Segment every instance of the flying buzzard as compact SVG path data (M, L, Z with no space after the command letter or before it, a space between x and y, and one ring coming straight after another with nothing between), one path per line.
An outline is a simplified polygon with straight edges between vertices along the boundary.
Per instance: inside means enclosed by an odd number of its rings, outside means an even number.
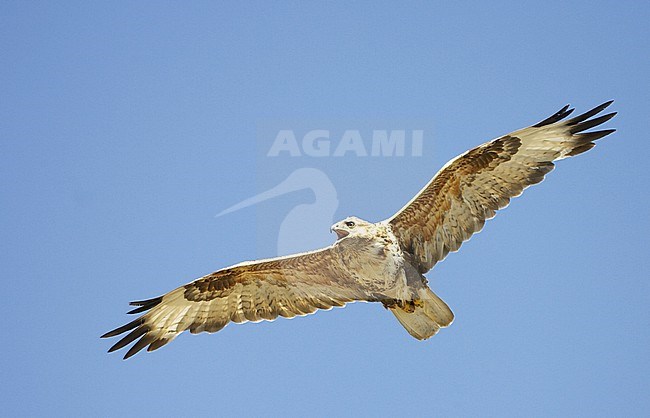
M150 351L158 349L189 329L191 333L219 331L230 322L273 320L279 316L290 318L356 301L379 302L389 309L412 336L423 341L452 323L454 316L447 304L430 290L424 275L449 253L455 251L513 198L521 194L526 187L540 182L554 167L553 161L583 153L594 146L594 141L612 133L613 129L584 132L611 119L616 112L592 118L610 105L609 101L577 117L565 119L573 111L568 105L550 117L530 127L513 132L472 149L448 162L416 196L391 218L377 223L371 223L355 217L346 218L330 227L338 235L335 243L323 249L282 257L241 263L209 274L159 297L130 303L135 307L129 314L144 314L133 321L101 336L112 337L131 331L108 350L114 351L136 341L123 358L129 358L145 347Z

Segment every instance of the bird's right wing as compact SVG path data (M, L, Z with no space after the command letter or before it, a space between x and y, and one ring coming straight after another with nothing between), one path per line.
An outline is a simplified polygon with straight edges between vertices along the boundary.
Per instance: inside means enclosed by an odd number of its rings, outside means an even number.
M526 187L540 182L554 167L553 161L580 154L592 148L595 141L613 132L613 129L590 132L583 132L610 120L615 113L592 118L612 103L608 102L572 119L565 119L573 110L566 106L555 114L533 126L516 131L479 146L448 162L419 193L403 208L391 218L387 220L398 239L403 250L410 254L413 263L421 273L427 272L450 252L458 250L461 244L482 228L486 219L490 219L513 198L521 194Z
M273 320L279 316L288 318L312 313L318 309L327 309L357 300L370 300L368 294L354 282L340 262L334 245L320 250L290 256L239 264L207 275L157 298L130 303L138 307L128 313L133 314L147 312L135 320L103 335L102 338L114 336L131 331L108 350L115 351L137 340L123 358L128 358L147 346L150 352L168 343L188 328L191 333L219 331L230 322L241 323L251 321Z

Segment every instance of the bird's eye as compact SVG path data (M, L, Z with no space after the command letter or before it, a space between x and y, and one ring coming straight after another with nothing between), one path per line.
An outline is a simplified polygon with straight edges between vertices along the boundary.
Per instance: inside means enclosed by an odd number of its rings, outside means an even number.
M356 224L352 221L349 221L345 222L345 225L350 228L354 227L355 225Z

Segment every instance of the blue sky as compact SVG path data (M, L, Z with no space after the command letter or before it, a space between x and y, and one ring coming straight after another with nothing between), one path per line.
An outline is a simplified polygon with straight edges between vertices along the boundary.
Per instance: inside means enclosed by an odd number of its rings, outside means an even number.
M641 416L648 412L650 324L648 167L650 6L644 2L469 2L460 6L441 2L304 4L300 2L194 3L166 2L4 2L0 3L0 237L4 303L0 390L4 413L11 416L205 416L345 416L403 414L419 416ZM127 320L128 301L157 296L208 272L242 261L277 254L279 230L291 209L316 202L313 191L302 189L220 217L214 215L283 181L297 168L313 168L324 174L336 190L336 210L323 216L320 235L298 226L305 243L332 242L327 219L356 215L375 222L389 216L411 198L447 160L480 143L542 119L569 102L582 112L611 98L619 115L607 125L618 129L589 153L559 163L555 172L487 224L485 230L429 273L431 285L457 314L454 324L426 342L413 340L381 305L357 304L299 319L230 326L216 335L182 336L161 350L122 361L120 354L105 354L112 343L97 337ZM346 130L357 129L369 145L371 130L423 131L423 148L420 156L267 157L278 129L292 130L299 138L310 129L328 130L333 148Z

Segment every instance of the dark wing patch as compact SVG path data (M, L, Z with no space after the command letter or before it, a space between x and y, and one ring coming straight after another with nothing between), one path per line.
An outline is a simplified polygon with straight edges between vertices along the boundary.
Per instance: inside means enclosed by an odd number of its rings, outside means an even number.
M187 301L202 301L211 300L218 297L226 297L232 292L234 287L238 280L237 274L229 269L215 272L184 286L185 290L184 296Z

